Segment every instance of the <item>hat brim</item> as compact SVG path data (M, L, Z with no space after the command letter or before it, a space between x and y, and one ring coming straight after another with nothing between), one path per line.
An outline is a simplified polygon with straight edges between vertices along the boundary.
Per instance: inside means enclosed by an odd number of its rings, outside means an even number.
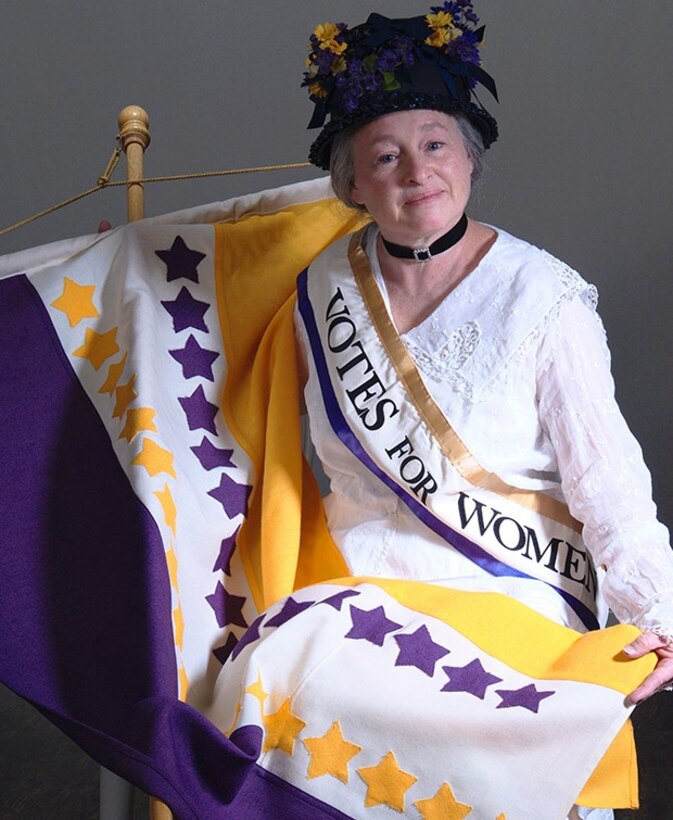
M460 113L465 115L480 132L485 148L487 148L497 139L498 131L496 120L484 109L471 102L442 95L420 93L406 90L378 94L366 100L361 100L356 111L344 113L330 119L311 146L309 154L309 162L324 170L329 170L332 144L337 134L344 130L353 126L361 126L383 115L404 110L435 110L450 114Z

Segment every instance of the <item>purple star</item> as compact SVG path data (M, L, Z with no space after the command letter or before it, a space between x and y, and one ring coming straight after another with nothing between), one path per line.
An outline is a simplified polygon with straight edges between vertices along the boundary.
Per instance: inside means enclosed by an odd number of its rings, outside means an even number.
M240 529L240 525L232 535L222 540L218 557L212 571L215 572L219 570L223 570L227 576L231 575L230 561L235 548L235 543Z
M555 694L555 690L547 691L538 691L533 683L516 690L495 690L497 694L501 697L502 701L496 708L509 708L518 706L538 714L538 710L540 701Z
M233 661L243 649L246 646L258 640L260 636L259 632L259 628L264 616L263 614L256 618L237 643L232 652L231 657Z
M242 612L242 608L246 601L245 597L231 595L224 587L219 581L214 593L205 598L215 613L218 625L222 628L230 624L247 627L247 623L244 618Z
M209 402L206 398L203 386L199 385L189 397L177 397L187 418L188 425L190 430L204 429L216 435L215 417L219 409L217 406Z
M188 380L198 375L214 382L212 367L212 363L219 357L219 353L202 348L191 333L185 345L182 349L169 350L170 355L182 365L183 377Z
M186 278L196 283L200 282L196 269L199 263L205 258L206 254L192 250L187 246L182 237L178 235L169 250L158 250L154 253L167 265L167 281L172 281L179 278Z
M207 470L211 470L218 467L225 468L234 468L237 466L230 460L234 449L221 449L216 447L204 436L199 446L190 447L200 462L203 468Z
M363 639L378 646L382 646L386 634L400 628L401 625L390 620L385 616L383 605L371 610L363 610L351 605L350 610L353 626L345 637L353 639Z
M349 589L335 594L317 603L326 604L331 606L336 610L340 612L343 601L349 597L356 596L360 594L358 591Z
M247 516L247 505L249 496L252 490L252 486L237 483L224 473L221 476L219 486L209 491L207 493L221 503L228 517L232 519L239 513Z
M172 316L174 331L177 333L189 327L208 332L208 328L203 317L210 306L208 303L197 300L191 296L186 287L182 287L176 299L172 301L161 301L161 303L167 311Z
M395 666L414 666L430 677L434 676L435 666L438 659L449 654L449 650L433 641L426 626L424 624L412 634L401 634L393 637L401 649L395 662Z
M466 692L482 700L484 699L487 687L503 680L485 671L480 661L476 658L464 667L442 666L450 681L440 691L453 692Z
M216 648L212 650L213 654L222 665L227 661L238 641L234 634L230 632L224 645Z
M302 611L313 605L314 601L301 602L297 602L291 597L285 601L280 612L267 622L266 626L273 627L279 627L280 626Z

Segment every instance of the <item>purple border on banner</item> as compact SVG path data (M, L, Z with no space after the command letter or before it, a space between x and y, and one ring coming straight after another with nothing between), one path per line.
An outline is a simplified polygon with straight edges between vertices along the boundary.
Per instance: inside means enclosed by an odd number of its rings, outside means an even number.
M308 292L308 268L299 275L297 282L299 310L305 325L316 367L328 418L335 433L346 447L375 475L392 490L423 523L472 562L494 576L518 577L533 580L539 580L500 561L445 523L401 487L376 464L351 429L342 412L333 388L313 309ZM549 582L543 581L568 603L588 629L598 629L599 625L595 614L568 592L555 586Z
M163 546L157 524L135 494L114 453L109 434L77 378L51 324L47 310L26 275L0 280L0 429L2 436L0 455L0 681L34 705L100 763L168 804L177 820L181 818L231 818L235 820L294 820L299 817L346 818L343 814L264 771L256 764L257 754L248 732L240 732L238 746L192 707L179 701L171 616L171 593Z

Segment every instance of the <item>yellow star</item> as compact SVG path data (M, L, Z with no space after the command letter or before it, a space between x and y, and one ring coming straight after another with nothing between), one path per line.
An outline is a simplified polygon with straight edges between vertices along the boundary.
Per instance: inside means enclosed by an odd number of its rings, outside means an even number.
M121 418L130 404L138 397L134 387L137 374L134 373L129 381L124 385L115 388L115 407L112 415L116 418Z
M73 355L82 358L88 359L96 371L101 367L105 360L116 354L119 350L116 340L117 327L115 327L105 333L100 334L90 328L85 328L85 340L83 345L73 352Z
M497 820L507 820L506 814L504 813L500 813L496 819Z
M156 432L157 428L153 420L156 415L156 410L146 407L128 409L125 425L118 438L125 438L129 443L142 431L151 431Z
M171 544L171 548L166 553L166 561L169 573L169 576L172 588L176 590L178 589L178 578L177 574L178 570L177 556Z
M241 694L239 689L239 698L236 704L234 715L232 722L228 729L224 732L227 736L231 735L235 728L242 709L241 702Z
M106 380L99 390L98 392L102 394L107 392L111 395L116 387L124 369L128 357L128 353L125 353L122 359L118 362L110 365Z
M93 303L94 285L81 285L65 276L63 294L50 305L65 313L71 327L75 327L82 319L99 317L99 313Z
M162 472L164 472L176 478L176 474L173 465L173 455L150 439L147 438L143 439L141 452L133 459L132 464L137 466L141 466L145 468L150 476L154 476Z
M184 620L181 608L178 606L173 612L174 637L176 646L182 651L184 640Z
M471 813L473 807L468 805L457 802L451 788L448 783L443 783L440 788L432 798L416 801L415 805L422 816L426 820L461 820ZM502 815L500 820L503 820Z
M296 737L305 727L306 723L292 713L291 701L288 697L277 712L261 716L265 730L265 734L263 752L278 748L292 755Z
M184 666L181 666L179 670L179 700L186 702L189 686L189 680Z
M159 501L163 509L165 522L175 536L176 530L176 507L168 484L166 483L163 490L155 491L154 494Z
M257 698L262 708L269 694L264 690L261 678L261 674L258 673L258 677L254 684L249 685L245 690L245 693L248 693Z
M335 721L330 728L322 737L308 738L303 741L311 757L307 774L308 780L329 773L346 784L349 779L348 762L361 751L361 747L344 739L339 722Z
M375 767L364 767L356 770L367 786L367 792L365 800L366 807L382 804L386 805L400 812L404 812L404 794L416 782L417 778L399 768L393 752L389 751Z

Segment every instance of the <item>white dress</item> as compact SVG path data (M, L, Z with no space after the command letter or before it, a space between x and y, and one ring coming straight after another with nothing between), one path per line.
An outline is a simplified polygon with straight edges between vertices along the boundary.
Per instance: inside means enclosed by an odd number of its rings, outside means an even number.
M430 393L481 465L515 487L543 491L566 502L573 516L584 524L583 536L601 576L603 596L618 619L673 638L673 557L666 528L657 521L649 475L639 447L616 405L604 328L596 311L597 291L560 260L498 229L496 241L480 263L421 324L402 336ZM354 575L417 579L477 589L492 589L510 594L554 620L580 630L585 628L560 597L539 581L492 577L454 550L428 529L341 444L329 425L321 400L315 371L309 357L309 376L305 391L312 440L331 486L325 504L330 531ZM550 270L567 286L562 299L544 312L536 311L535 276ZM376 229L370 228L364 245L384 300L390 306L376 256ZM299 343L308 346L301 322L297 322Z

